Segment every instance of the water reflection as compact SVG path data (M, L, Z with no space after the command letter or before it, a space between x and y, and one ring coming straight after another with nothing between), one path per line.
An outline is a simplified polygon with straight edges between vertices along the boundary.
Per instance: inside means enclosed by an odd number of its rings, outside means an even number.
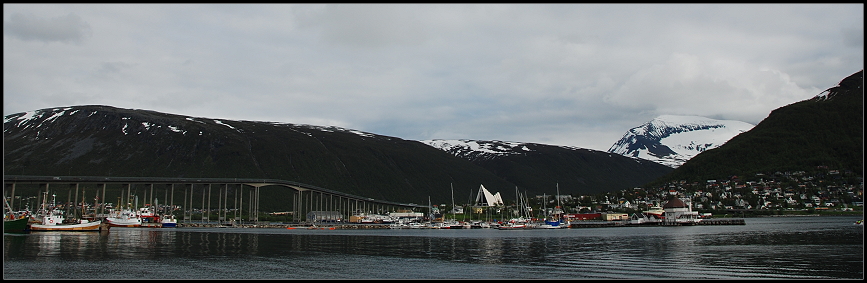
M564 229L557 231L500 231L487 229L459 231L405 231L383 230L359 231L288 231L284 229L179 229L113 228L107 236L96 233L45 232L20 235L4 235L4 278L34 278L24 267L40 262L52 265L51 271L35 278L213 278L591 278L603 279L640 278L712 279L723 278L863 278L863 228L853 226L845 219L830 225L827 219L807 225L787 219L768 219L756 225L722 227L608 228ZM136 273L129 275L118 274L134 265ZM410 268L415 273L393 271ZM6 269L7 265L20 268Z

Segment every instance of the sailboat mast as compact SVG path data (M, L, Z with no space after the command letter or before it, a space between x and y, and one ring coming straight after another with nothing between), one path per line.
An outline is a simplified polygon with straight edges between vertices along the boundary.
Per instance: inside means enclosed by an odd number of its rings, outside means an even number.
M561 206L560 200L559 183L556 184L557 194L557 200L558 206ZM561 208L562 210L562 207Z
M450 183L451 193L452 206L452 210L453 218L455 217L455 213L456 211L455 207L454 198L453 183Z

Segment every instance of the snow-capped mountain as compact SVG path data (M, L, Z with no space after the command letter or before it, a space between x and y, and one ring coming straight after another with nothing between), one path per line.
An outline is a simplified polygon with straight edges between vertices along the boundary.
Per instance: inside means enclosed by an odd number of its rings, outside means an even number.
M435 139L433 140L421 140L421 142L459 157L470 161L484 159L491 159L496 157L523 154L532 151L526 143L498 141L491 141L469 140L464 139L456 140L451 140Z
M746 122L731 120L718 120L697 116L662 115L640 126L631 129L607 151L626 156L641 158L652 161L671 167L676 168L696 155L706 150L718 147L739 134L750 130L755 126Z

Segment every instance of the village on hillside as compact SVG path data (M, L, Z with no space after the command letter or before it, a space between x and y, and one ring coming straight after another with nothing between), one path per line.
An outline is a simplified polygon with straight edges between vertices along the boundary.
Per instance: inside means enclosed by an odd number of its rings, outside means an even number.
M681 198L694 210L705 213L766 215L781 214L813 214L825 211L863 211L863 178L853 172L830 169L824 166L819 166L812 172L799 171L789 172L759 173L752 176L732 176L726 179L708 180L704 182L690 182L684 181L672 182L660 187L652 188L639 188L586 196L561 196L560 202L571 205L573 212L614 211L630 213L643 211L651 207L659 207L673 197Z

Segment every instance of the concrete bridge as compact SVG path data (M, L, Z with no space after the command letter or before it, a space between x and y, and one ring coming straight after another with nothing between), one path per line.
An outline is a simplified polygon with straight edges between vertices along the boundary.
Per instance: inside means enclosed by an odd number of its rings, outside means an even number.
M355 212L373 213L382 213L400 210L410 210L426 212L427 206L399 203L358 196L291 181L272 179L215 178L173 178L151 177L109 177L87 176L40 176L4 175L4 197L9 189L14 197L16 185L21 184L44 186L44 190L48 191L50 185L68 189L71 195L73 185L75 192L74 203L84 198L84 191L79 199L78 190L80 184L96 185L97 190L102 189L101 203L105 204L105 191L106 185L126 186L127 192L124 199L132 200L131 187L135 185L149 186L151 195L148 199L146 190L143 200L154 200L154 185L162 185L165 196L162 204L179 206L185 213L180 222L192 220L193 210L212 212L212 186L217 185L216 207L219 220L229 222L228 210L233 211L232 219L257 222L262 212L259 208L261 187L274 187L291 190L292 198L286 200L286 208L281 212L285 214L292 214L293 222L305 222L307 214L312 211L338 211L347 222ZM175 203L175 185L181 185L184 195L182 205ZM193 199L194 192L202 196L201 202ZM230 185L235 193L231 197L228 192ZM197 221L210 221L205 216ZM15 207L14 201L10 206Z

